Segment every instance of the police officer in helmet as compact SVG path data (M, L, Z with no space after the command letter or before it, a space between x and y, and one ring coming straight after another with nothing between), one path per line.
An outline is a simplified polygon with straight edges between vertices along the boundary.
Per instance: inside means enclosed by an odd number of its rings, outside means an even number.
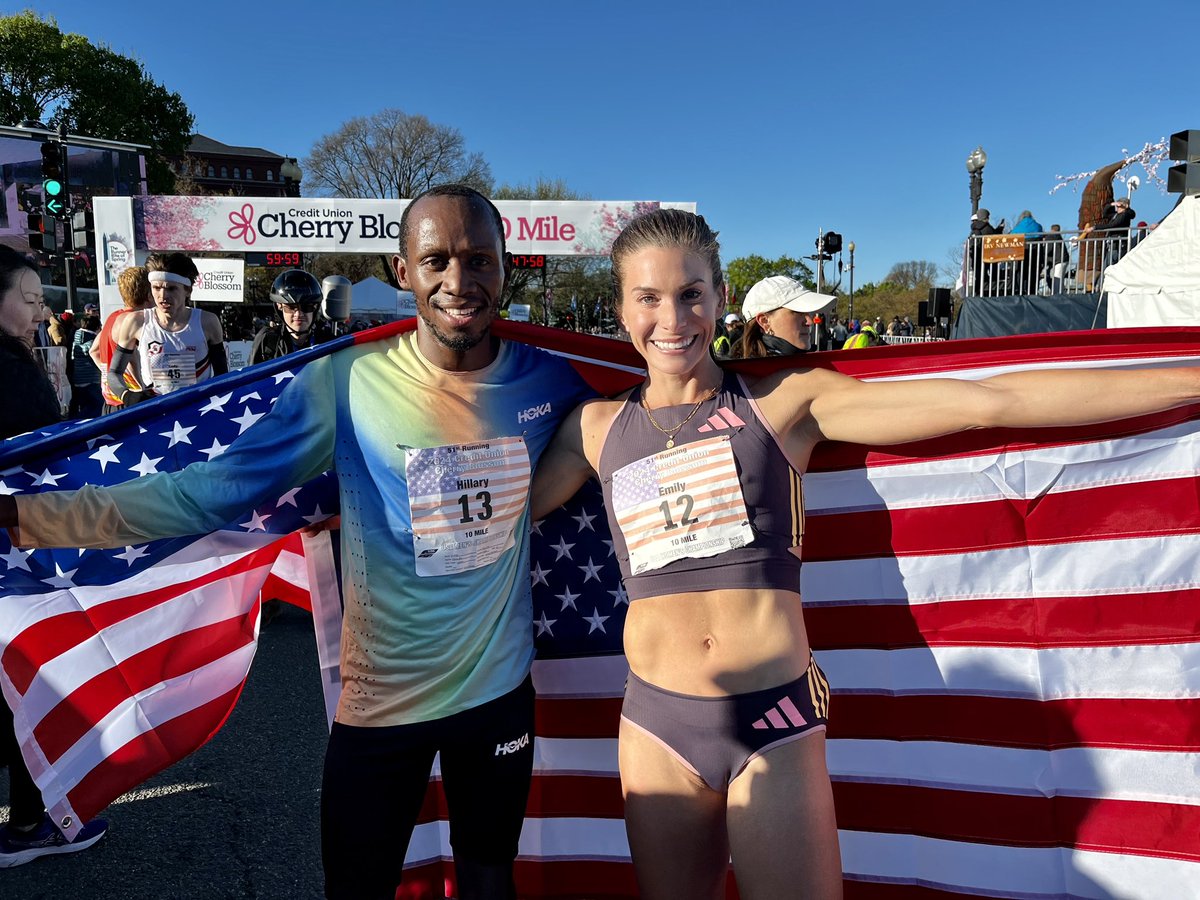
M331 339L332 333L319 319L319 310L323 298L320 284L314 276L300 269L291 269L280 274L273 283L270 295L279 312L280 322L267 325L255 337L250 363L254 364L279 357Z

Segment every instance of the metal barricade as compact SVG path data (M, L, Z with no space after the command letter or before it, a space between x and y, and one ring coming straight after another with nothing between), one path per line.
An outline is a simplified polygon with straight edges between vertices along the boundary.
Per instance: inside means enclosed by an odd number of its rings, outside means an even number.
M994 297L1091 293L1098 290L1104 269L1120 260L1145 234L1143 230L1083 232L1048 232L1026 236L1022 253L1002 261L987 261L985 250L986 236L970 236L965 244L964 263L964 296Z

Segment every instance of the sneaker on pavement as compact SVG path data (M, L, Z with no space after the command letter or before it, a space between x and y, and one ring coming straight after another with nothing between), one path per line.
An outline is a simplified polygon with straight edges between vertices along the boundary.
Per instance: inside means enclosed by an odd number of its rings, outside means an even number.
M0 827L0 868L15 867L44 856L72 853L87 849L99 841L107 832L107 821L98 818L83 826L74 841L68 841L54 825L47 815L40 825L31 832L21 832L8 825Z

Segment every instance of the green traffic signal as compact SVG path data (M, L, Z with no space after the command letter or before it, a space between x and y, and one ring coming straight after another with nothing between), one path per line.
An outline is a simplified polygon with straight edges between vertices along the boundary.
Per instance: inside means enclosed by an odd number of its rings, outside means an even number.
M47 179L42 184L43 190L46 197L57 197L63 192L63 186L60 181L53 179Z

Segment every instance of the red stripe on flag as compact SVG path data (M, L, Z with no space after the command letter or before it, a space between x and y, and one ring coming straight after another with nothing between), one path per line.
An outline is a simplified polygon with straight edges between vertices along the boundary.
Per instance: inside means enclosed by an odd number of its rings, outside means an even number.
M1111 485L1047 494L1031 499L1011 499L820 515L820 526L804 536L803 561L813 561L972 552L1016 546L1067 543L1089 540L1200 533L1200 507L1193 477L1184 478Z
M832 699L828 739L927 740L1046 750L1085 746L1141 750L1192 752L1200 742L1200 699L1158 700L1099 698L1042 701L1029 699L967 695L919 695L835 694Z
M98 604L86 610L53 616L37 622L26 628L9 643L0 657L0 662L20 693L25 693L39 667L93 636L103 629L170 600L262 565L269 565L279 554L281 542L275 542L258 549L218 569L209 571L186 582L170 585Z
M1063 646L1096 646L1192 642L1200 631L1200 589L1161 592L1114 594L1099 596L983 599L909 605L901 604L806 605L804 615L814 649L893 649L922 646L1020 646L1041 648Z
M254 641L254 617L247 614L175 635L134 655L92 678L67 696L44 717L34 729L34 735L49 762L53 763L96 723L123 702L157 684L197 670Z
M1200 861L1200 806L1064 796L1042 797L884 784L834 781L833 787L839 828L866 832L911 834L946 839L1026 847L1061 847Z
M620 782L618 775L589 775L543 774L534 771L526 814L531 818L580 817L622 819L624 814ZM425 795L418 819L419 825L446 819L448 810L441 779L432 779Z
M68 792L67 798L80 821L90 820L122 792L140 784L205 743L221 728L231 712L244 686L244 681L239 686L204 704L156 726L152 731L142 734L111 753Z
M312 600L310 592L274 574L269 574L263 584L260 594L262 600L278 599L312 613Z
M539 697L536 702L536 734L540 737L563 738L614 738L618 730L622 702L622 697L586 699L555 699Z
M622 900L640 896L632 863L623 861L585 860L531 860L517 859L513 872L519 897L541 900ZM403 882L396 894L396 900L440 900L459 895L452 862L435 861L405 869ZM736 900L737 894L730 877L726 894L727 900Z
M966 894L954 891L947 891L919 885L843 879L843 900L962 900L966 897L980 895L974 894Z

